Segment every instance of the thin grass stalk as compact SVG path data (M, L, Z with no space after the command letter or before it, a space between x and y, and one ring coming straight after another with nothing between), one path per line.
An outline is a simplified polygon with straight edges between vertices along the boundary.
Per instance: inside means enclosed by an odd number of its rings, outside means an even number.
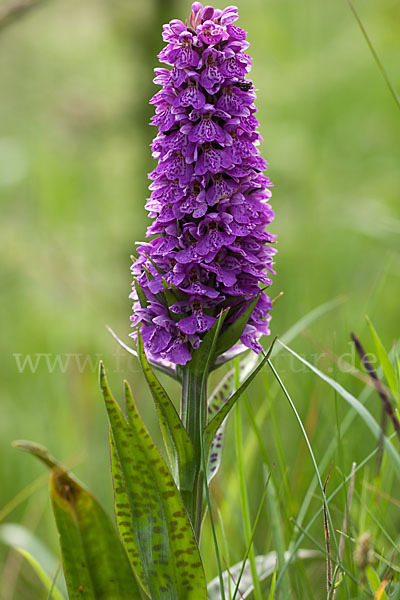
M259 506L253 528L243 561L234 592L232 600L235 600L236 595L239 591L239 587L242 576L245 568L245 564L249 556L258 524L262 511L267 494L268 487L270 482L271 474L269 472L262 497Z
M335 568L338 567L345 574L355 583L359 586L360 582L344 565L342 570L336 557L331 554L332 553L328 554L325 546L321 543L313 536L308 532L308 529L302 527L297 523L295 519L291 518L290 521L298 528L302 535L306 538L317 548L321 551L322 555L331 560L331 562L335 564ZM318 516L324 511L322 506Z
M320 305L313 309L301 318L280 337L280 340L286 343L290 343L294 339L307 327L324 315L330 311L342 305L346 298L341 296ZM264 422L270 408L266 403L262 403L257 413L257 421ZM248 444L246 450L248 456L253 456L257 447L257 443L254 437L248 439ZM275 357L282 351L283 347L275 345L271 353L271 357ZM232 490L236 481L233 473L228 484L229 490ZM277 385L274 379L272 385ZM267 461L266 463L270 469L270 465ZM271 395L271 404L272 402L272 393ZM272 480L275 480L273 474ZM233 492L227 495L233 495Z
M243 452L242 427L241 407L240 403L236 403L235 412L235 435L237 462L239 477L239 481L241 508L246 544L249 549L249 559L254 589L255 600L262 600L261 589L258 579L255 558L254 546L250 545L251 535L251 526L249 506L245 475ZM235 361L235 387L237 390L240 385L239 374L239 362L237 358Z
M388 494L379 489L372 485L367 482L363 482L364 487L370 491L371 491L375 492L376 496L378 496L386 500L390 503L398 508L400 508L400 501L397 500Z
M274 470L269 460L267 451L265 447L258 427L250 406L245 398L245 405L253 432L258 444L261 458L271 474L271 480L269 486L269 493L267 496L267 503L271 526L274 546L278 560L278 569L282 568L285 563L285 541L281 523L280 507L278 502L274 480ZM290 581L289 574L286 574L281 584L282 593L285 598L290 596Z
M316 461L311 445L301 419L293 402L283 383L270 359L268 359L267 362L271 369L287 399L293 411L298 422L310 453L313 464L317 477L323 501L323 504L326 508L327 517L332 536L337 554L339 553L339 549L334 531L335 531L329 509L323 486ZM349 596L349 591L348 591L346 579L344 577L344 584L348 598ZM339 564L342 571L344 574L344 568L342 563L339 559Z
M342 443L341 427L342 421L339 410L339 400L337 390L333 389L335 404L336 427L337 435L337 442L338 464L343 465L345 464L345 460ZM338 575L339 571L336 566L333 578L333 584L328 598L335 598L337 590L335 586L338 580ZM348 494L346 494L346 484L343 488L344 509L345 520L349 510L348 498ZM343 562L343 556L345 540L343 534L340 538L339 547L339 556L341 561ZM336 379L337 373L337 365L335 362L332 376ZM353 567L353 554L350 551L348 558L352 567ZM343 470L339 468L340 475L343 481L345 480L345 476ZM355 483L353 478L350 482L350 486ZM357 593L357 589L353 589L352 592Z
M222 517L221 512L217 507L218 521L221 531L223 546L223 550L225 557L223 557L224 562L226 570L227 570L229 574L229 566L231 563L230 557L229 546ZM228 596L229 600L232 600L231 577L228 577Z
M285 564L278 577L277 584L278 586L279 581L284 575L287 569L297 552L304 538L308 533L308 532L319 517L323 510L321 506L316 512L309 522L307 526L303 528L298 523L297 526L301 529L301 533L291 549L290 554ZM356 467L355 471L356 473L367 465L370 460L376 456L377 452L377 447L374 450L370 452L360 464ZM340 483L337 487L327 499L328 503L331 502L351 478L351 474L346 477L344 482ZM390 441L395 436L395 432L389 438Z
M339 545L339 556L341 560L343 560L345 545L346 535L347 535L349 519L352 502L353 495L354 491L355 479L356 462L353 462L350 476L350 480L347 497L341 535ZM334 591L332 597L335 598L336 594L337 572L333 579L333 585Z
M303 522L315 489L318 484L318 481L315 475L310 484L300 509L297 519L300 524ZM348 430L358 413L350 408L342 422L341 431L341 436ZM325 469L329 463L336 446L336 441L334 438L330 443L326 452L321 461L321 470ZM370 386L366 386L359 397L360 404L364 404L373 390ZM283 346L293 354L297 356L300 361L308 365L311 370L315 369L286 346ZM292 539L289 546L289 550L293 549L294 540ZM393 349L389 356L393 356L395 350ZM399 342L396 347L397 348L400 346ZM282 345L282 340L278 340ZM381 368L377 371L382 372ZM388 438L391 439L392 435Z
M284 533L281 520L280 507L278 500L275 486L272 484L270 487L270 492L267 497L267 503L269 512L272 531L272 536L278 560L278 572L285 567L285 553L286 547ZM291 591L291 580L288 572L286 573L280 583L279 589L282 589L282 598L289 598Z
M355 18L371 52L376 63L387 85L392 96L399 108L400 108L400 98L391 82L389 77L378 55L366 30L351 0L347 0L351 10Z
M286 464L282 441L281 438L281 431L279 427L275 409L275 405L273 397L271 393L270 387L268 384L268 394L270 401L270 413L274 436L275 443L278 455L279 464L281 471L282 478L285 496L290 499L290 486L288 476L288 470ZM266 372L264 374L265 380L268 381Z
M51 586L48 593L47 600L51 600L52 596L53 598L53 593L56 588L55 587L56 582L58 577L61 570L61 564L59 564L52 580Z
M305 517L316 487L318 484L316 475L315 474L310 484L299 511L297 518L298 523L301 525ZM340 434L342 437L350 427L357 414L354 410L349 409L341 423ZM329 463L335 450L336 444L336 440L332 439L320 463L321 470L325 470ZM363 403L368 399L373 390L367 385L359 397L360 402ZM294 540L291 540L290 547L294 544Z
M332 563L330 557L331 550L330 549L330 543L329 528L328 523L327 512L325 502L323 506L324 522L324 529L325 539L327 554L326 558L327 570L327 590L328 600L331 594L332 582ZM330 477L332 465L331 465L327 476L324 483L323 490L326 496L326 488Z
M383 526L372 510L371 510L365 505L366 512L370 518L381 532L386 538L396 551L400 555L400 545L394 540ZM362 499L356 490L355 495L361 503Z
M339 565L336 565L333 574L333 580L332 578L333 583L330 590L328 597L328 600L333 600L337 592L337 589L336 585L339 585L338 576L340 570L338 566Z
M319 305L300 319L288 330L283 335L280 339L286 343L290 343L303 330L323 315L343 304L345 297L342 296L323 304ZM299 511L303 511L300 522L304 520L317 481L315 475L306 496ZM248 439L246 447L246 453L249 458L254 456L258 446L259 450L263 449L263 444L254 436ZM232 472L227 484L227 488L226 497L234 498L236 494L236 475ZM270 410L270 406L265 402L260 405L256 417L257 422L264 422L267 415ZM289 575L286 571L286 565L283 557L282 567L279 571L279 574L283 568L283 581L279 577L281 588L284 589L285 585L290 585ZM334 448L335 441L333 440L329 446L328 456L325 465L329 464L331 454ZM276 356L282 351L283 347L275 345L271 356ZM372 390L368 385L363 392L368 396ZM351 410L349 411L349 427L354 417ZM273 490L274 472L270 484L270 490ZM264 462L270 470L271 466L267 458ZM266 497L270 511L270 494ZM293 539L289 545L289 552L295 541ZM275 378L272 383L272 387L277 385ZM271 518L271 523L275 520ZM257 428L253 431L258 431Z

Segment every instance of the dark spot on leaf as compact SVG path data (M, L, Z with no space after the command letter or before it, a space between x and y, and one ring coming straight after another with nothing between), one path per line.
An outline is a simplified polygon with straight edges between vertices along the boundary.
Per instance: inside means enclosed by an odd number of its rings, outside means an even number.
M81 491L78 485L63 471L55 470L53 475L54 479L54 484L56 492L64 499L71 504L76 504L79 498Z
M174 491L165 491L167 492L163 492L162 497L165 499L172 497L174 497L175 494Z

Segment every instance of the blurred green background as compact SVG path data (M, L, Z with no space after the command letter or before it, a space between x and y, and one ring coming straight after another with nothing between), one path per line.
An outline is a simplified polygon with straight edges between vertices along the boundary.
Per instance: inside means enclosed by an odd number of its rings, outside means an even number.
M104 328L107 323L128 343L130 304L130 257L136 240L143 239L148 220L144 209L148 172L154 167L148 146L155 131L147 124L152 111L147 103L154 90L152 72L161 43L161 24L172 17L187 18L190 1L145 0L72 0L65 2L49 0L0 30L0 281L1 415L0 510L44 471L32 460L9 446L16 437L40 441L61 459L66 461L112 511L106 419L97 384L97 362L104 358L112 387L119 393L124 376L132 383L138 405L154 437L159 440L153 406L136 362L121 350ZM310 359L327 348L337 354L352 353L348 333L354 329L369 349L372 345L363 315L369 314L387 348L399 332L400 136L399 112L379 72L346 1L320 2L313 0L238 0L241 27L248 30L263 141L262 152L270 163L269 174L276 187L272 198L277 217L272 229L280 236L272 296L285 291L273 312L272 333L281 334L315 306L342 295L342 305L318 321L291 345ZM333 434L334 396L321 382L280 357L278 365L301 413L310 420L310 435L317 455ZM400 5L398 0L361 0L355 4L395 87L400 90ZM283 396L275 407L291 483L300 494L313 472L306 454L300 463L301 436ZM54 549L58 548L44 477L37 491L7 515L6 520L24 522ZM35 576L2 546L0 572L2 600L44 598ZM363 458L374 445L359 422L346 442L346 463ZM232 537L232 560L239 560L244 550L240 527L234 520L228 524L228 537ZM362 385L347 374L336 372L338 380L357 394ZM261 381L251 389L255 412L265 400ZM223 499L229 474L222 474L214 484L214 494ZM231 474L235 456L232 444L228 444L224 463ZM209 576L216 574L211 551L206 565ZM317 363L325 371L333 368L327 357ZM270 439L268 420L262 425L266 440ZM295 515L299 505L287 506L289 516ZM270 441L271 462L275 461L276 447ZM257 471L249 470L249 477L257 480ZM34 368L23 362L29 354Z

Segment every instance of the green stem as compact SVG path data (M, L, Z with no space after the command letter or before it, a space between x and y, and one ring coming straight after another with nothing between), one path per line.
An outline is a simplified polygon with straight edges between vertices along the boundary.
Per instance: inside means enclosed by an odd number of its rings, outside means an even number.
M202 384L206 389L207 381L207 377L193 373L190 366L183 368L182 389L181 416L183 424L192 442L194 451L194 458L191 464L186 466L194 474L194 485L192 490L182 490L182 496L192 522L197 539L199 539L202 518L203 500L203 475L201 465L201 438L202 432L206 424L207 412L207 407L206 403L207 395L205 388L202 395ZM203 402L202 410L200 410L201 402Z

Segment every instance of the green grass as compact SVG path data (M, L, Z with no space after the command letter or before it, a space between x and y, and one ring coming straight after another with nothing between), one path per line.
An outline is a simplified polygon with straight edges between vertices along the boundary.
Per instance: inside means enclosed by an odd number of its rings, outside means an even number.
M56 554L57 538L47 495L41 468L10 447L13 438L36 439L69 464L111 511L112 505L106 418L97 387L97 361L104 359L112 387L117 390L124 377L130 381L142 414L157 443L161 440L153 407L137 362L116 344L104 327L107 323L129 344L130 285L129 256L145 232L146 173L153 167L148 146L154 131L144 125L151 113L145 102L152 93L151 72L160 43L159 32L169 10L171 18L186 15L191 2L121 1L110 3L72 0L68 3L48 2L0 32L0 76L2 83L0 126L1 361L0 368L2 415L0 422L0 514L4 522L22 522ZM337 307L308 323L288 345L363 403L379 424L380 398L347 370L335 366L329 355L331 351L360 368L348 335L353 329L369 352L378 354L365 317L367 313L394 366L397 356L389 351L399 335L399 191L400 127L397 108L347 2L238 0L242 26L249 32L264 154L271 164L269 173L274 185L275 231L280 237L272 296L285 291L273 310L272 335L282 335L315 307L342 297ZM324 558L293 562L283 571L284 552L324 545L321 495L313 464L300 429L271 372L266 368L241 402L242 470L246 480L249 524L254 523L265 483L265 465L271 473L266 502L252 543L256 555L278 552L275 596L285 600L288 588L292 598L326 598ZM335 599L360 596L364 578L352 557L356 541L368 529L374 550L397 569L400 522L398 474L386 455L379 478L376 474L376 441L359 415L335 391L284 350L271 359L295 405L308 436L322 481L333 463L326 496L337 540L343 523L351 464L358 464L343 565L359 584L348 577L348 596L342 582ZM241 561L246 552L249 529L244 530L233 420L229 423L222 469L210 487L212 505L219 507L224 529L215 518L223 568ZM358 0L353 3L395 90L400 88L398 23L400 10L397 0ZM29 565L0 544L0 600L44 600L47 594ZM28 367L20 374L14 354L71 357L64 373L58 366L50 373L43 356L34 374ZM218 575L210 529L206 520L202 543L208 579ZM387 567L385 562L373 564L381 579ZM162 379L170 393L178 392L173 382ZM395 453L399 453L399 440L391 439ZM268 598L272 575L262 593Z

